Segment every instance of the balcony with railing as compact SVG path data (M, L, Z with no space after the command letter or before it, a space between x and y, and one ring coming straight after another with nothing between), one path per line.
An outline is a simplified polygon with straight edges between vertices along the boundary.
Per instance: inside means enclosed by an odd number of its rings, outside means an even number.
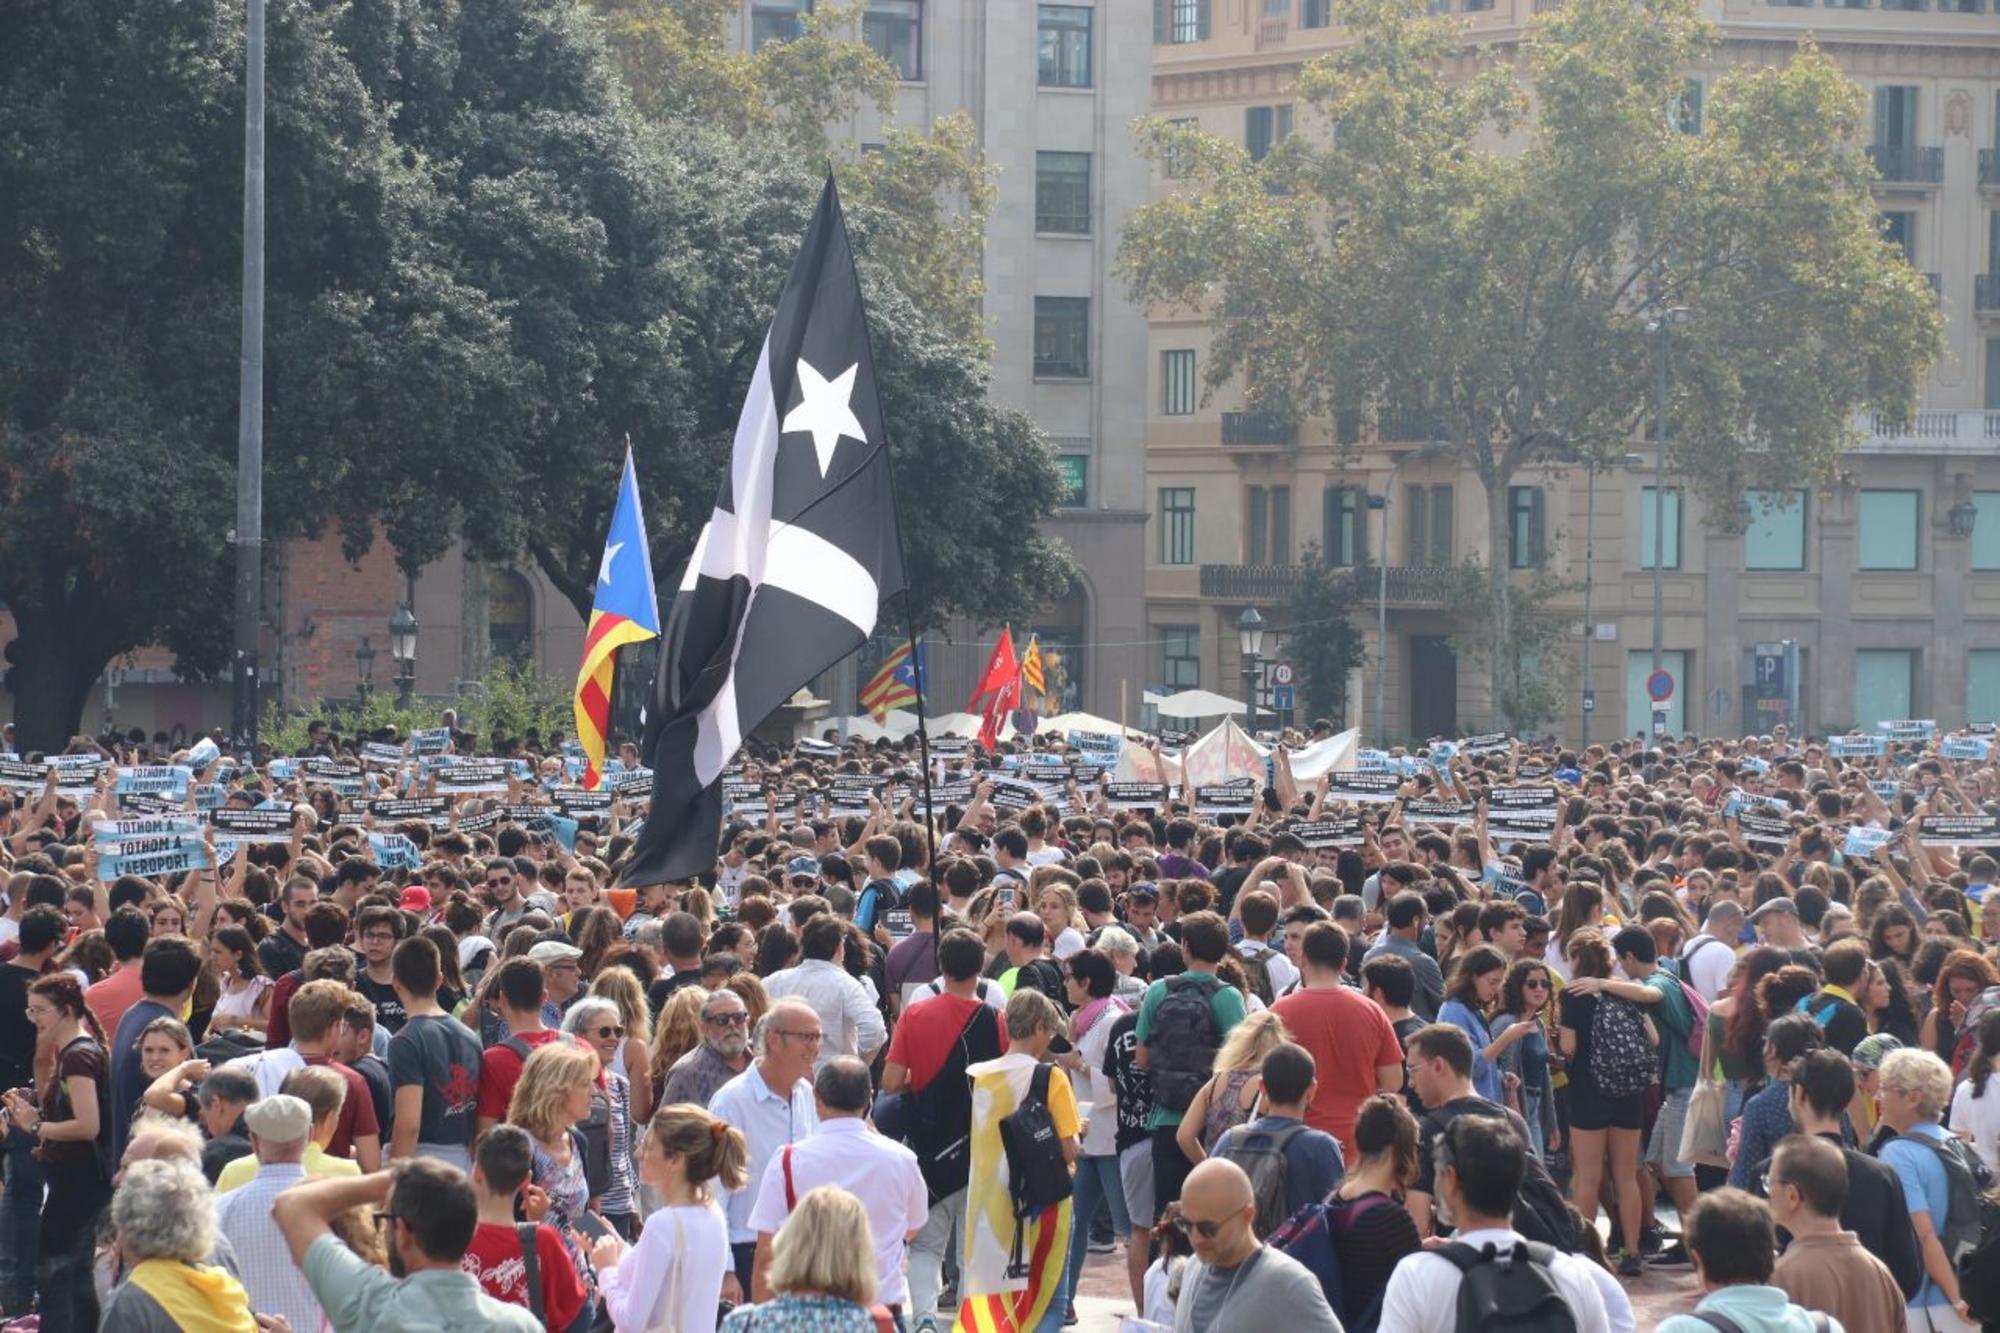
M1200 566L1200 594L1214 599L1277 601L1291 595L1310 567L1299 564L1207 564ZM1389 566L1386 571L1387 604L1414 608L1443 606L1458 570L1449 566ZM1372 604L1382 590L1382 568L1370 565L1336 571L1336 576L1352 580L1358 600Z
M1298 424L1295 418L1283 413L1271 411L1241 411L1222 413L1222 442L1225 447L1244 448L1295 447L1298 439Z
M1980 274L1975 277L1974 304L1975 310L1981 314L2000 314L2000 274Z
M2000 455L2000 411L1935 409L1917 411L1909 421L1898 421L1883 413L1864 414L1856 423L1862 438L1857 450L1864 453L1941 454L1975 454Z
M1869 146L1868 153L1885 185L1924 187L1935 187L1942 183L1944 156L1943 148L1914 145L1875 144Z

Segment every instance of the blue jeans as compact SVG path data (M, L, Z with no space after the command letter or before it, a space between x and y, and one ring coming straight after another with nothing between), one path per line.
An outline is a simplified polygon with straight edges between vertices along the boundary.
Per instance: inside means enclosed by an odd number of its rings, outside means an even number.
M1108 1208L1114 1236L1128 1238L1132 1228L1127 1211L1120 1171L1120 1157L1115 1155L1078 1157L1074 1179L1073 1222L1066 1273L1068 1288L1072 1293L1076 1288L1086 1259L1091 1225L1101 1202Z
M6 1132L4 1161L5 1181L4 1201L0 1201L0 1312L12 1316L27 1312L38 1283L40 1220L44 1200L45 1176L41 1163L32 1156L35 1139L11 1127Z

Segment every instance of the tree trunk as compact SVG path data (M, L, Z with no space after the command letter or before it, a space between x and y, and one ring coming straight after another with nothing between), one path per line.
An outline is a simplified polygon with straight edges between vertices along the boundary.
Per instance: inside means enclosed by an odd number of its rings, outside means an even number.
M1509 577L1511 561L1511 532L1507 505L1508 477L1496 472L1489 476L1482 468L1480 477L1486 491L1489 526L1488 591L1492 602L1489 620L1489 673L1494 727L1498 730L1512 730L1507 700L1513 697L1515 663L1511 659L1511 603Z
M81 729L87 695L113 654L73 631L62 627L62 621L74 625L76 617L68 614L53 616L16 609L17 637L9 647L14 714L19 750L59 753Z

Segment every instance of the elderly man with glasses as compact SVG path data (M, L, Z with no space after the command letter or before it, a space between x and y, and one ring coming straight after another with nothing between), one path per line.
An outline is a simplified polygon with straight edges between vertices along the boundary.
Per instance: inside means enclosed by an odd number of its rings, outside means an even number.
M757 1184L762 1181L769 1165L784 1147L809 1137L819 1126L810 1078L823 1040L822 1024L812 1006L800 1000L780 1000L768 1012L760 1029L760 1058L716 1092L709 1105L711 1115L743 1132L748 1148L746 1188L723 1192L734 1271L725 1277L722 1299L741 1304L751 1290L757 1235L751 1220Z
M685 1103L707 1106L722 1086L742 1073L750 1061L749 1013L742 998L732 990L718 990L708 997L700 1014L703 1041L673 1064L665 1079L661 1105Z

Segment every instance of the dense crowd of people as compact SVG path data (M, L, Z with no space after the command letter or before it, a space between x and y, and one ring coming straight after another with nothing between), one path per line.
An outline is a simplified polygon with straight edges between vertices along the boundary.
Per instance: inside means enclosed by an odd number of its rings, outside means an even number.
M890 742L747 747L733 770L714 874L686 883L618 887L650 787L631 746L601 791L582 793L560 738L473 736L312 733L307 754L240 760L117 736L76 739L62 757L12 753L0 799L0 1111L6 1130L0 1221L0 1315L46 1330L485 1329L783 1333L1060 1330L1091 1256L1121 1255L1133 1319L1182 1332L1637 1328L1629 1284L1651 1268L1693 1270L1702 1294L1663 1331L1938 1333L2000 1328L2000 914L1981 910L2000 871L2000 769L1927 735L1867 747L1776 737L1557 745L1437 743L1356 760L1389 782L1293 781L1283 736L1244 813L1167 784L1120 783L1099 737L1017 738L995 754ZM203 830L156 841L191 867L148 872L137 840L185 814ZM1494 818L1528 786L1548 789L1548 827ZM170 797L131 794L178 765Z

